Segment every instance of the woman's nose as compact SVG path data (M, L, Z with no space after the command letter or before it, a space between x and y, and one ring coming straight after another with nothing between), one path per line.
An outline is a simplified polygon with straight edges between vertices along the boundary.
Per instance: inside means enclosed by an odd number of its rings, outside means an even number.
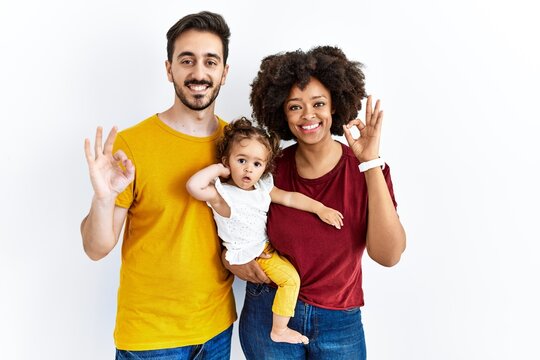
M305 112L303 117L307 120L311 120L315 118L316 116L314 112L310 110Z

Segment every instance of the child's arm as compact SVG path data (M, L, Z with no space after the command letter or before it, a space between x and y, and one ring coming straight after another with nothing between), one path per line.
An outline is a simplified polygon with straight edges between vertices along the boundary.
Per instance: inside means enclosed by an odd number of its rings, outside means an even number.
M198 200L207 202L219 215L226 217L230 217L230 208L215 188L214 181L215 177L228 177L230 174L230 170L220 163L216 164L213 164L197 172L190 178L186 184L186 188L191 195Z
M314 213L319 216L320 219L326 223L334 226L339 230L343 225L343 215L339 212L331 208L327 207L320 202L312 199L305 195L297 192L290 192L282 190L274 186L270 194L272 202L297 209Z

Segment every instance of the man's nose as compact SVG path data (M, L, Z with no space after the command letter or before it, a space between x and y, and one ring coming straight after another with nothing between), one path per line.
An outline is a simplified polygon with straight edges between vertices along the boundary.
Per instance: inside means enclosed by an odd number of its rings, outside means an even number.
M204 64L203 64L200 62L198 62L193 68L193 78L197 80L204 80L204 74L205 76L204 68Z

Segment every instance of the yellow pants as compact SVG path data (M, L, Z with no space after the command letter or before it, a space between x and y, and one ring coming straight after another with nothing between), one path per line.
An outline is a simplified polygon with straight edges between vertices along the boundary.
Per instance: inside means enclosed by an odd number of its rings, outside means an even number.
M273 256L268 259L259 258L256 260L266 274L278 287L272 308L273 313L282 316L293 317L300 286L300 278L294 266L285 258L276 252L268 241L263 252Z

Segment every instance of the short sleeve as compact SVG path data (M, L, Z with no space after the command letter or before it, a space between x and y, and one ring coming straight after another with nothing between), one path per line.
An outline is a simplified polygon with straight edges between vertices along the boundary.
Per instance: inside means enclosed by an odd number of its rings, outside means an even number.
M135 185L137 177L137 166L134 158L132 154L126 141L122 137L120 133L116 139L113 148L113 153L119 150L122 150L135 166L135 180L130 183L124 191L117 196L115 203L115 205L124 208L129 208L133 202L134 198L135 189Z
M214 181L214 185L216 190L218 193L232 210L232 202L229 195L221 182L219 177L216 177ZM210 205L207 201L207 205L210 206Z
M258 184L261 189L262 190L268 193L270 193L274 186L274 183L272 174L267 174L259 180Z

